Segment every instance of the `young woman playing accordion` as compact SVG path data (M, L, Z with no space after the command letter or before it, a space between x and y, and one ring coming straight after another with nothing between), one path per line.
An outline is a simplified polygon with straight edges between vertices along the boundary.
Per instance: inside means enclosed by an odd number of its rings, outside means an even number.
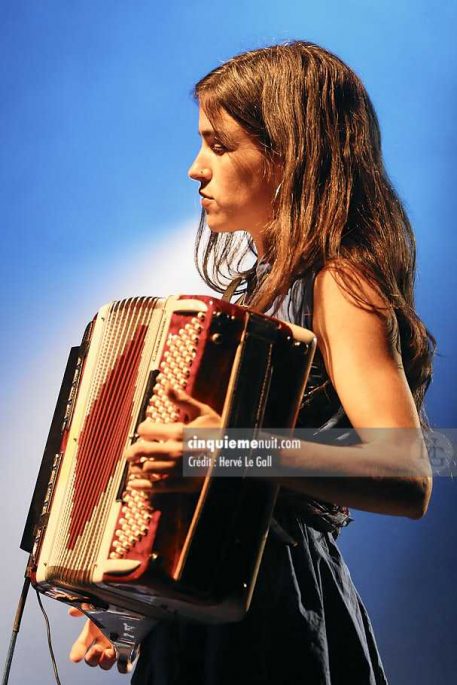
M370 622L334 540L349 519L347 507L417 519L426 512L431 490L423 443L395 430L377 432L372 429L419 429L427 424L421 405L430 380L433 340L414 310L415 247L410 223L383 167L378 121L361 80L338 58L316 45L300 41L239 54L204 77L196 86L201 146L188 175L199 184L203 213L198 235L201 273L207 283L223 293L222 274L236 275L240 257L250 252L258 258L239 286L245 305L311 329L317 335L318 349L297 425L320 429L322 443L328 428L353 427L361 438L359 444L318 444L303 442L299 450L283 450L280 464L301 469L304 477L282 479L274 516L285 537L270 529L250 610L242 622L212 626L178 621L159 623L144 642L133 680L135 684L303 683L368 685L386 682ZM144 422L128 455L142 488L159 475L179 473L184 425ZM72 649L70 659L109 669L115 660L110 644L89 621ZM220 418L212 408L170 390L171 400L191 413L191 426L218 426Z

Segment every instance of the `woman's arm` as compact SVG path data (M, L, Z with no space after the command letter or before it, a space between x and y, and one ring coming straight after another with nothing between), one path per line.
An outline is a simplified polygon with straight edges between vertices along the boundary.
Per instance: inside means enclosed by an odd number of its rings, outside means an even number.
M283 466L303 470L303 476L320 475L315 477L280 478L282 485L320 499L370 511L419 518L427 509L431 491L431 474L425 446L421 438L419 417L405 375L399 353L391 348L389 341L387 319L360 307L339 285L331 268L326 268L319 273L315 280L313 326L327 371L349 419L361 438L363 444L349 447L330 446L303 442L300 449L281 451L280 461ZM382 305L377 294L364 283L360 285L368 301L375 305Z

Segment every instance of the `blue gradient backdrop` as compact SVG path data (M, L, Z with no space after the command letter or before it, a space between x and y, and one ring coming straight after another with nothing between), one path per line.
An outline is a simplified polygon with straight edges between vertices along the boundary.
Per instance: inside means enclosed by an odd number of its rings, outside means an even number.
M387 168L411 216L418 239L417 308L439 341L434 382L428 397L428 411L435 427L456 426L455 292L456 136L455 128L456 2L444 0L435 6L423 0L307 1L251 0L170 2L102 0L68 2L56 0L4 0L0 5L0 181L2 244L2 329L0 362L3 388L1 486L3 561L0 581L2 657L6 646L26 559L18 546L68 349L78 342L84 325L103 302L132 294L200 290L192 265L192 241L199 210L194 184L186 179L186 171L198 146L196 109L189 94L194 82L211 68L239 51L292 38L310 39L339 54L363 78L380 117ZM388 674L393 685L424 685L455 682L455 637L457 630L454 577L457 564L456 489L452 481L437 478L429 514L418 522L355 512L355 522L341 535L341 546L372 618ZM26 610L10 683L53 683L42 621L32 594ZM52 621L56 654L64 683L128 682L125 677L69 664L66 654L79 625L57 602L46 602Z

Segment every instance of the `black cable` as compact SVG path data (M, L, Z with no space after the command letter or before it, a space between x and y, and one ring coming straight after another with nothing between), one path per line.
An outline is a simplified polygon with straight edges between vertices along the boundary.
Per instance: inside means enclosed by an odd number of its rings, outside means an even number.
M48 617L44 608L42 602L40 595L38 591L36 591L38 603L43 614L45 620L47 633L47 637L51 660L57 685L62 685L59 677L58 670L56 662L52 645L50 625Z

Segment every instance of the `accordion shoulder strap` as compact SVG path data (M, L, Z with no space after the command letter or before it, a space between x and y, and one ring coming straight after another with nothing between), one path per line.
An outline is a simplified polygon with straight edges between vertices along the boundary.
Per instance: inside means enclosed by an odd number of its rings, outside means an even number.
M231 299L237 288L242 281L244 279L240 276L238 276L233 279L232 280L228 286L223 294L221 299L224 301L230 302Z

